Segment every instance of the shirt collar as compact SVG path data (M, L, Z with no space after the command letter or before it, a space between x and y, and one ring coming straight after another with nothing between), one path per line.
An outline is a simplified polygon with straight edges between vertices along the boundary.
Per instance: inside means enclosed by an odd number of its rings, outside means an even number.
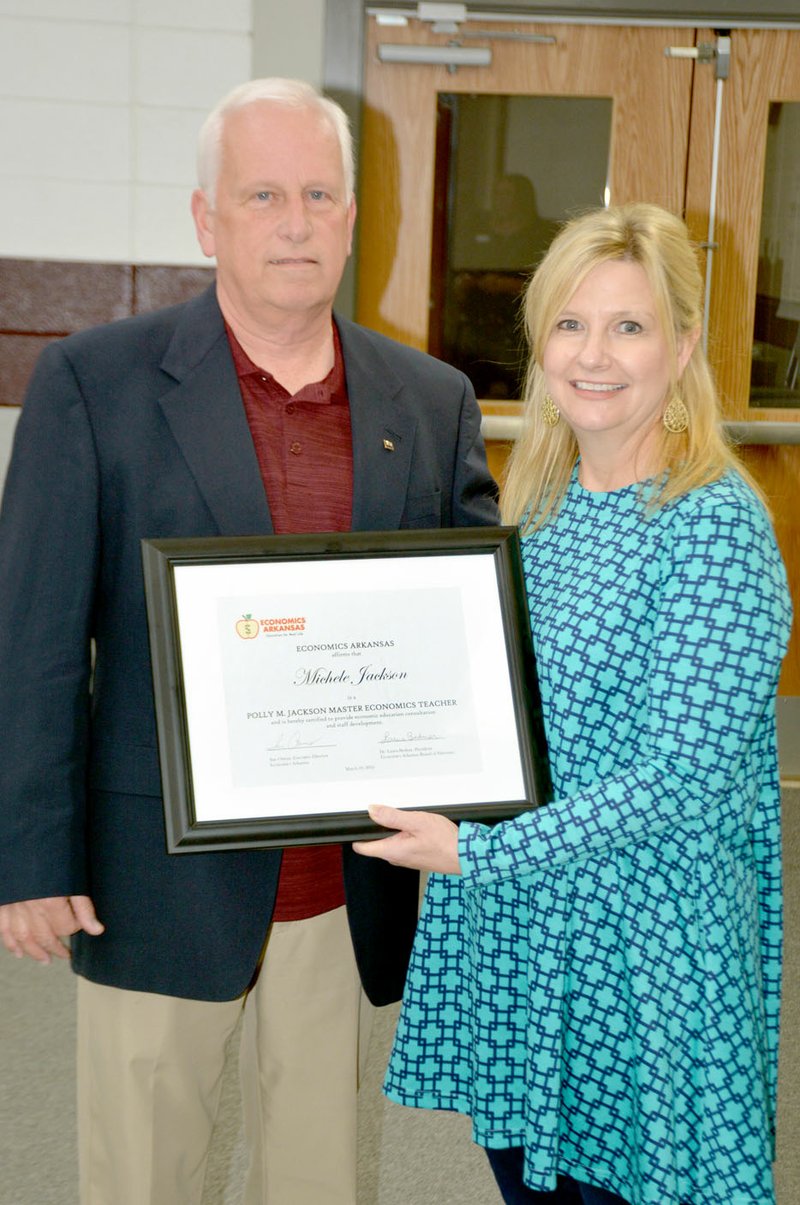
M334 349L334 365L323 380L306 384L293 395L289 394L273 375L253 362L242 347L230 326L225 322L225 327L237 375L241 382L246 378L258 378L259 382L268 384L272 393L282 393L296 401L321 404L346 403L347 399L343 356L339 334L336 323L332 320L332 329Z

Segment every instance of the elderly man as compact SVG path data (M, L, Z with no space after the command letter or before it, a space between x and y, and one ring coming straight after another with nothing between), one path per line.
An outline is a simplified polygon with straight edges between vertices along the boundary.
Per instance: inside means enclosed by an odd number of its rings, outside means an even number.
M371 1009L401 994L416 915L416 876L354 855L349 846L215 852L176 857L166 854L140 555L141 538L434 527L495 523L495 489L486 467L474 394L466 378L447 366L333 315L332 303L350 248L355 215L352 151L346 118L338 107L298 81L260 80L235 89L209 116L200 135L200 186L191 204L201 248L217 261L216 287L184 305L78 334L49 347L40 359L19 423L0 524L0 725L5 743L0 778L0 928L8 950L43 961L71 954L78 979L78 1059L81 1192L84 1205L187 1205L200 1202L227 1038L244 1012L241 1060L246 1137L250 1147L247 1205L351 1205L355 1200L355 1099Z

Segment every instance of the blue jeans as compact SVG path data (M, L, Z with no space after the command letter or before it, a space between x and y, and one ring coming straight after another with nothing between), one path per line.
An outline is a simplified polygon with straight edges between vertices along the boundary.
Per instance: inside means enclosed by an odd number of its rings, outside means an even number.
M523 1148L517 1147L499 1150L485 1149L503 1199L509 1205L627 1205L623 1198L607 1190L579 1182L568 1176L558 1176L556 1189L552 1191L537 1192L527 1187L523 1181Z

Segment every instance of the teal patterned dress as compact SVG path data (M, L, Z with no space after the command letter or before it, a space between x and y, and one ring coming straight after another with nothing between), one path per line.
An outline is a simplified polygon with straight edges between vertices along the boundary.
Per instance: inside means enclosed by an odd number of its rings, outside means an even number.
M775 741L775 689L792 617L785 573L766 514L738 473L731 473L645 518L640 485L605 494L585 491L574 476L557 520L523 540L523 556L554 788L548 805L492 827L464 822L458 838L463 876L430 876L385 1089L402 1104L471 1114L475 1141L487 1147L523 1146L526 1182L535 1190L553 1189L557 1172L614 1191L634 1205L771 1205L781 948L780 802Z

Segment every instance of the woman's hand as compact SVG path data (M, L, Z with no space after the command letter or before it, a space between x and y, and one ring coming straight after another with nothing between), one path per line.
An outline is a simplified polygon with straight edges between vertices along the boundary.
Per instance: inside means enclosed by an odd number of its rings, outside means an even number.
M398 831L385 839L355 842L353 849L364 856L381 858L394 865L415 869L450 874L461 874L458 853L458 830L456 825L445 817L434 813L404 810L382 805L373 805L368 810L371 818L376 824Z

